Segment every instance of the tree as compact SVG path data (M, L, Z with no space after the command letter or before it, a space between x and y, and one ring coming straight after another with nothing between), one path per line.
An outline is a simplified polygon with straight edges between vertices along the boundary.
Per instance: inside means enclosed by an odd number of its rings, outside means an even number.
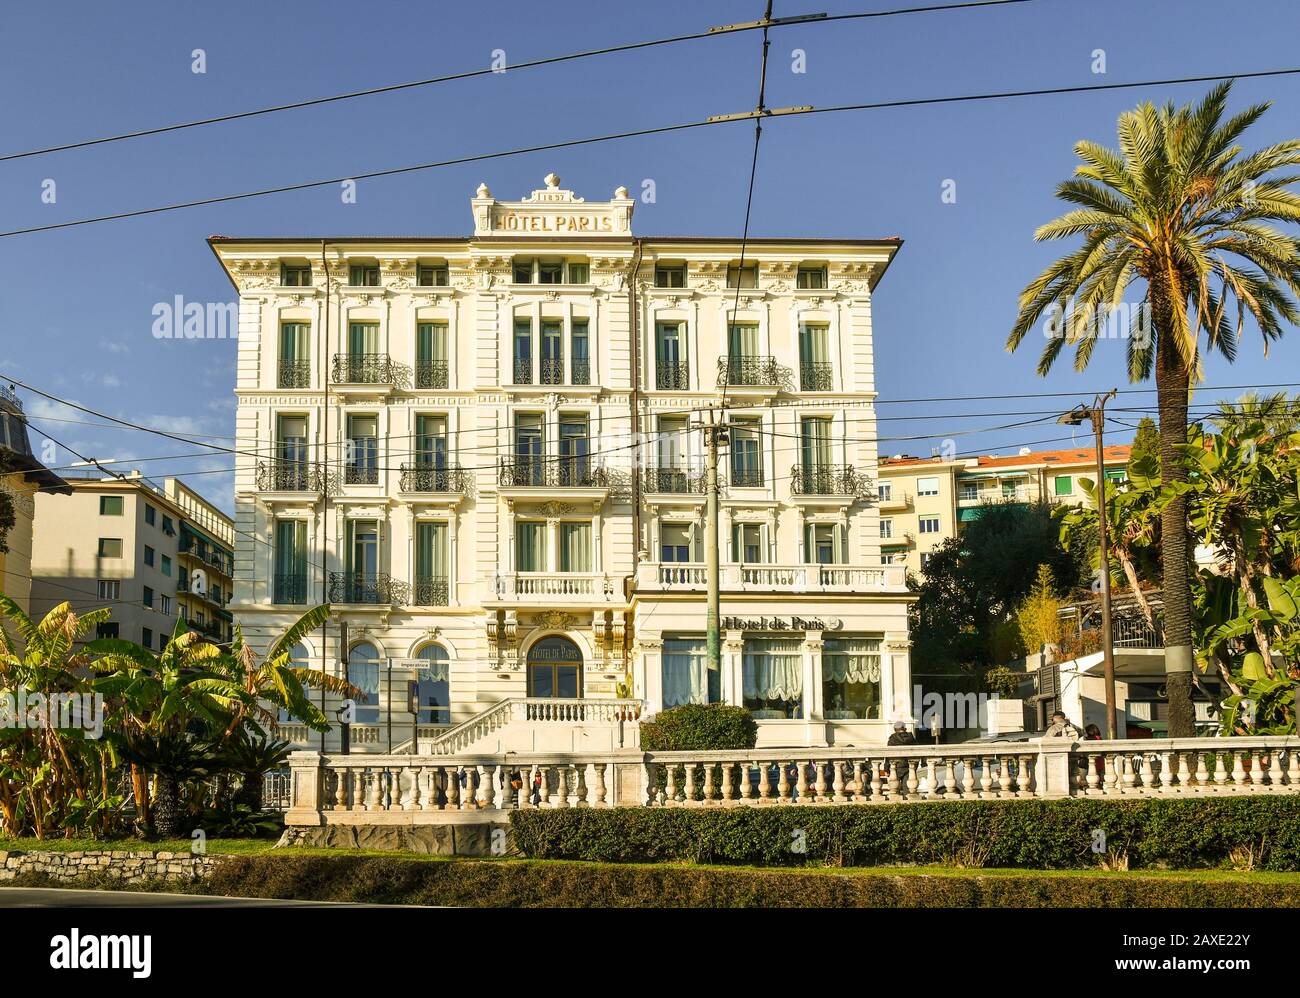
M1045 647L1059 645L1064 634L1064 627L1060 614L1064 603L1056 594L1057 589L1049 565L1039 565L1033 588L1015 611L1015 617L1022 643L1027 653L1033 654Z
M1196 105L1156 107L1149 102L1119 116L1117 151L1084 140L1074 146L1083 163L1057 190L1057 197L1078 207L1036 230L1037 241L1083 236L1083 246L1048 266L1022 293L1018 317L1006 343L1014 351L1046 312L1061 319L1042 352L1037 371L1045 376L1067 344L1073 346L1075 370L1084 371L1100 338L1107 336L1114 308L1124 303L1131 284L1145 283L1142 318L1127 340L1128 373L1134 383L1154 375L1158 399L1162 484L1176 484L1188 480L1177 450L1187 442L1189 392L1202 372L1202 331L1206 348L1232 361L1248 313L1267 345L1300 316L1290 292L1300 291L1300 242L1267 223L1300 223L1300 198L1286 189L1297 177L1275 173L1300 164L1300 140L1289 140L1243 156L1236 142L1270 105L1257 104L1224 120L1231 83L1222 83ZM1185 496L1178 495L1163 507L1161 556L1165 611L1165 654L1171 738L1195 734L1190 698L1193 662L1190 551Z
M1057 595L1066 596L1082 583L1083 556L1063 549L1048 504L990 503L977 507L981 515L967 523L960 534L937 547L931 556L910 613L914 647L913 663L925 672L963 672L980 674L1023 651L1017 639L1010 647L1005 638L1017 636L1014 612L1033 588L1039 565L1046 565L1057 586Z
M1154 420L1149 417L1143 417L1139 422L1131 448L1128 465L1130 469L1148 460L1152 461L1155 468L1159 469L1160 445L1160 438L1158 429Z
M1261 396L1254 392L1247 392L1235 402L1219 401L1219 412L1209 419L1221 432L1228 432L1240 435L1256 424L1261 424L1263 431L1275 436L1300 431L1300 394L1293 398L1282 392Z

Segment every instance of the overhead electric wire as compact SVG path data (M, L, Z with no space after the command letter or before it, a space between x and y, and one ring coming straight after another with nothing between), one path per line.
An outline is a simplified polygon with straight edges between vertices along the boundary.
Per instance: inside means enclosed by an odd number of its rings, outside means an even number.
M535 153L688 130L748 120L750 114L715 116L701 120L559 141L399 167L373 170L327 179L295 183L232 194L222 195L47 224L0 231L0 238L37 233L298 191L337 185L345 182L399 175ZM766 116L794 116L1010 99L1232 80L1265 78L1300 74L1300 67L1099 84L1093 84L897 100L823 107L801 107L768 111Z
M283 112L407 90L596 57L763 29L808 24L1029 3L1036 0L971 0L967 2L835 15L817 14L780 18L767 24L756 22L720 26L685 34L621 44L507 64L504 70L489 67L303 100L153 127L12 153L0 154L0 162L22 159Z

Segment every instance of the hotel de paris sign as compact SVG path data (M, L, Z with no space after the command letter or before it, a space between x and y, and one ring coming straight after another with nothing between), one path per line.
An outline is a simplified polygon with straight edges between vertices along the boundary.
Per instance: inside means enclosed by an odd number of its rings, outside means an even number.
M480 185L472 202L476 235L535 236L625 236L629 234L634 202L625 187L618 187L610 201L588 203L574 195L573 191L560 188L560 178L552 172L545 179L546 188L534 190L530 196L518 202L501 202L493 198L485 183Z

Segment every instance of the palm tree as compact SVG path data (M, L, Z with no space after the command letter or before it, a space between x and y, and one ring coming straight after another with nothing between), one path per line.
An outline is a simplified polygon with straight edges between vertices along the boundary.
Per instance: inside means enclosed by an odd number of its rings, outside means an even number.
M1222 400L1218 403L1219 411L1210 417L1210 422L1223 432L1239 436L1258 425L1271 436L1284 436L1300 429L1300 395L1291 398L1285 392L1263 395L1248 391L1235 402Z
M1233 360L1247 313L1258 327L1266 347L1300 316L1290 292L1300 291L1300 242L1267 223L1300 223L1300 198L1285 188L1300 178L1275 172L1300 164L1300 140L1291 140L1245 155L1236 141L1270 106L1260 103L1224 120L1230 82L1214 87L1199 105L1156 107L1149 102L1119 116L1117 151L1086 140L1076 143L1076 177L1057 186L1057 197L1078 207L1036 230L1037 241L1083 236L1083 246L1048 266L1020 295L1018 316L1006 347L1014 351L1045 313L1059 318L1060 328L1049 337L1036 370L1045 376L1067 343L1074 347L1075 370L1085 370L1099 339L1107 333L1109 312L1124 303L1130 285L1144 283L1143 321L1127 340L1128 374L1134 383L1154 375L1158 398L1162 484L1186 482L1188 473L1178 447L1187 441L1189 392L1201 376L1202 347ZM1165 616L1165 662L1172 737L1192 735L1192 607L1186 498L1181 495L1162 510L1161 553Z

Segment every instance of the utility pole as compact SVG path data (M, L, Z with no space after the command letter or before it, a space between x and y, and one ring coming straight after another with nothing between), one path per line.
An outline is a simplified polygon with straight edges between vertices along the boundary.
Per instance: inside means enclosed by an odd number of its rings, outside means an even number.
M707 585L706 636L706 667L721 675L719 499L719 445L727 443L727 432L725 424L719 421L716 413L710 411L710 422L703 427L706 457L705 479L706 501L705 534L705 564Z
M1104 461L1104 442L1105 404L1117 395L1117 388L1103 395L1096 395L1092 406L1081 404L1057 421L1067 425L1080 425L1086 418L1091 424L1094 432L1096 465L1096 488L1101 578L1102 644L1106 707L1107 739L1117 739L1116 698L1109 561L1108 527L1105 495L1106 479Z

